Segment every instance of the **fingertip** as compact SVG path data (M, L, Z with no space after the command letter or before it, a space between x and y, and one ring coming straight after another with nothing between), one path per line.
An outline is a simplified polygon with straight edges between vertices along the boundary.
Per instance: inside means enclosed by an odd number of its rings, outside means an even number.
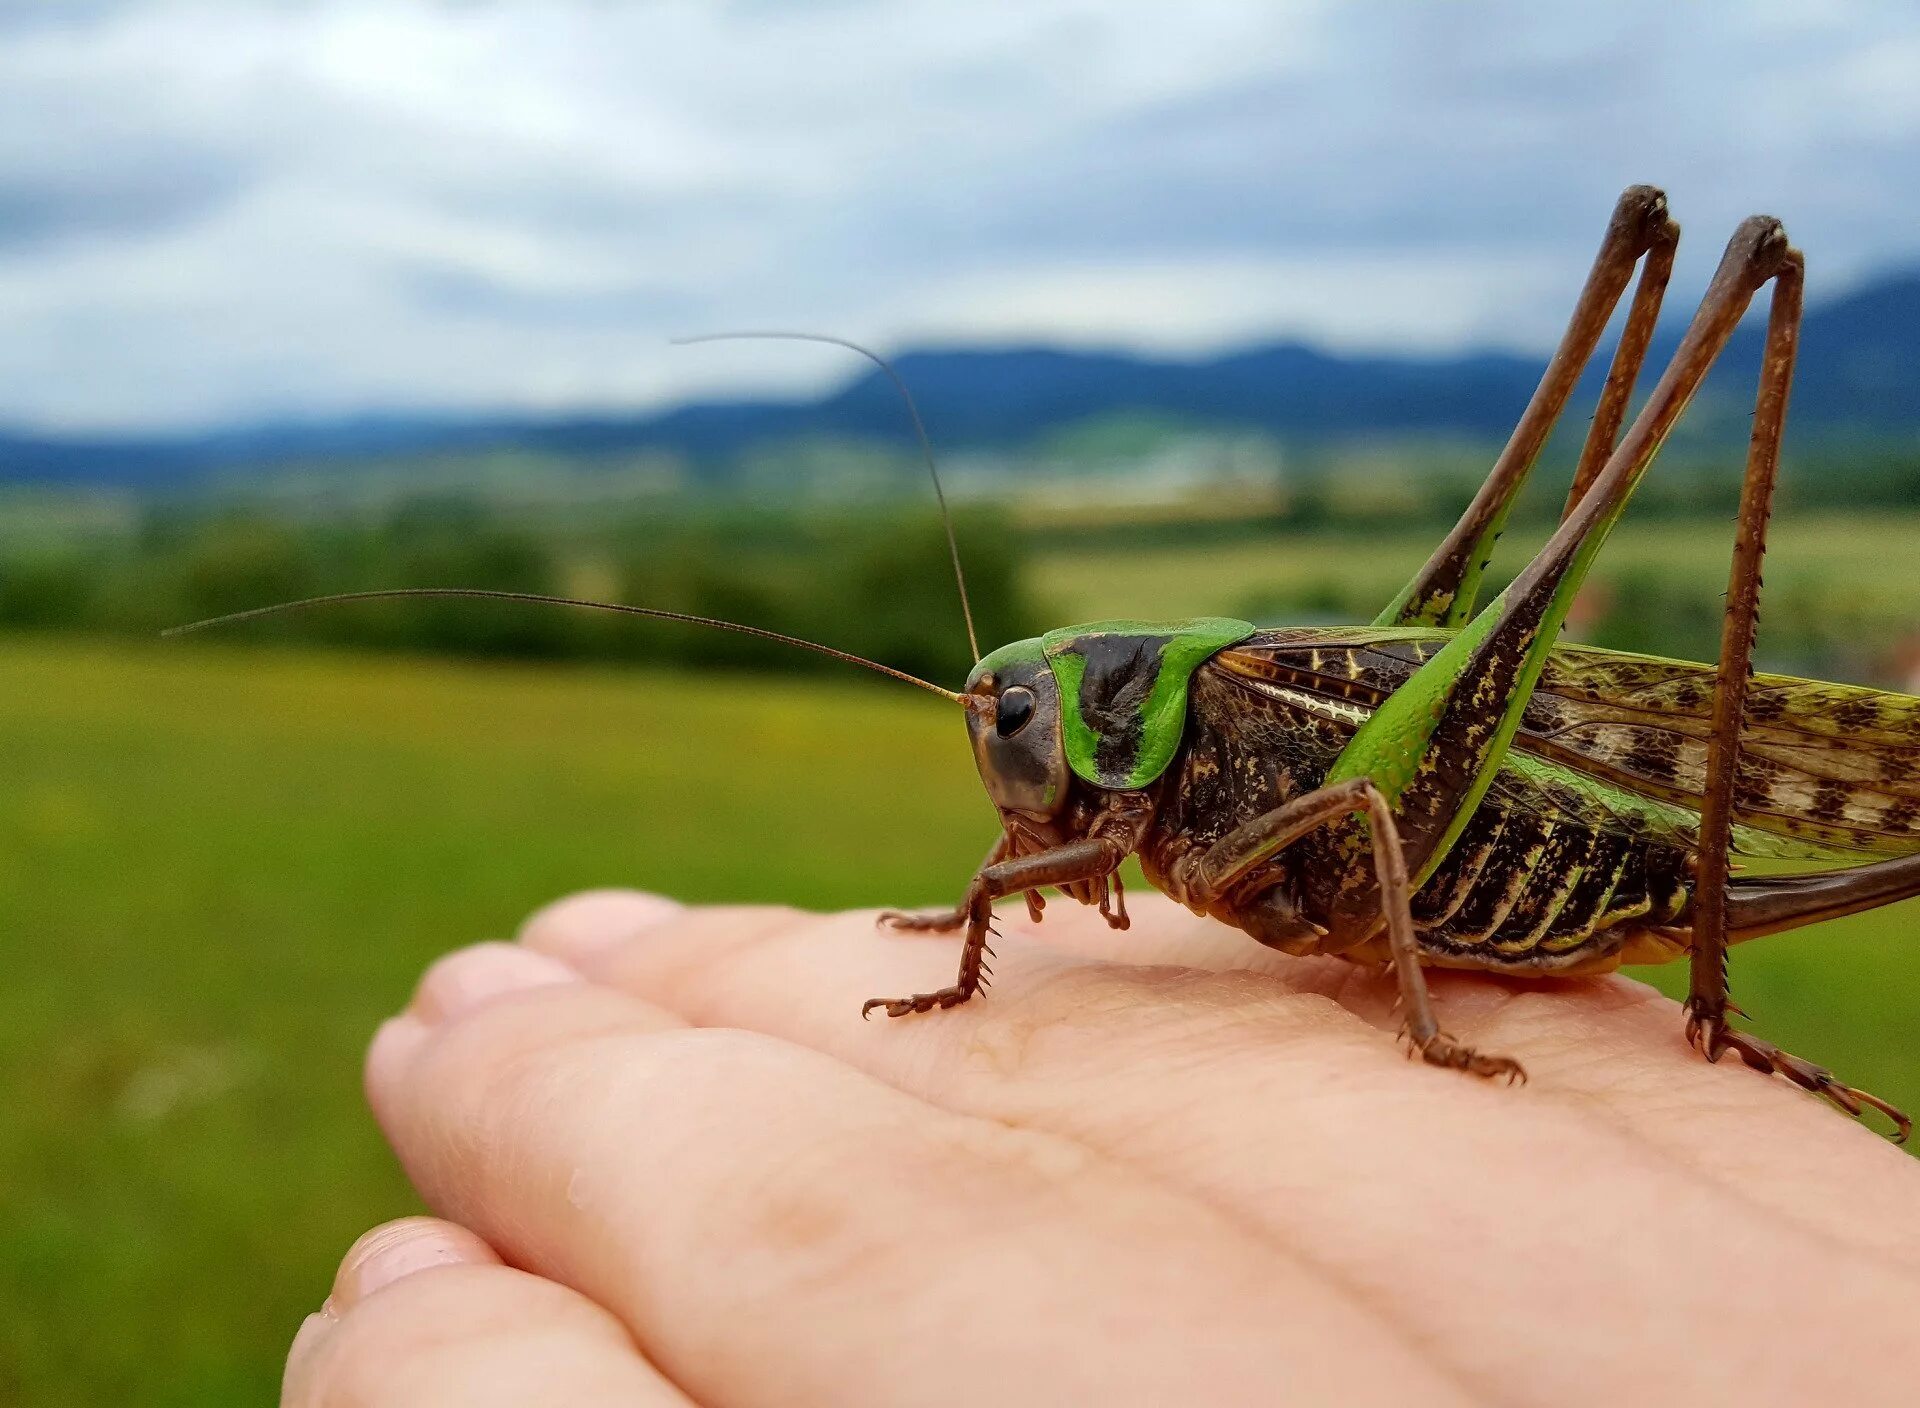
M363 1080L366 1095L376 1117L385 1128L391 1129L389 1102L402 1087L405 1075L431 1034L428 1025L410 1013L403 1013L382 1024L369 1046L364 1065Z
M319 1311L306 1315L289 1348L282 1384L283 1402L295 1401L294 1387L303 1382L344 1317L371 1294L421 1271L455 1265L500 1266L502 1261L487 1243L465 1228L435 1218L419 1216L395 1220L372 1229L357 1239L342 1259L331 1288Z
M464 1408L517 1408L534 1403L619 1408L687 1408L687 1402L641 1354L623 1325L610 1312L565 1286L501 1264L488 1253L484 1260L437 1261L389 1281L337 1320L320 1313L309 1317L290 1350L282 1385L283 1408L316 1408L320 1405L460 1405ZM448 1230L448 1224L430 1224L432 1231L414 1233L428 1240Z
M335 1319L374 1293L416 1272L449 1265L500 1265L501 1259L485 1241L464 1227L431 1217L414 1216L385 1223L360 1236L343 1258L322 1314Z
M321 1311L308 1314L303 1320L289 1348L282 1386L283 1402L289 1401L292 1385L297 1382L304 1366L311 1358L335 1321L331 1314Z
M442 956L429 967L418 985L409 1010L429 1026L454 1018L503 996L533 988L578 981L580 975L565 963L552 956L507 943L492 942L473 945Z
M683 913L685 907L670 898L630 889L604 888L567 896L536 911L522 924L517 943L570 964L582 964Z
M408 1071L437 1026L499 999L519 992L580 982L580 976L574 969L552 957L504 943L486 943L455 951L436 961L424 975L407 1010L380 1026L368 1048L363 1075L365 1092L377 1118L388 1126L392 1100L403 1085Z

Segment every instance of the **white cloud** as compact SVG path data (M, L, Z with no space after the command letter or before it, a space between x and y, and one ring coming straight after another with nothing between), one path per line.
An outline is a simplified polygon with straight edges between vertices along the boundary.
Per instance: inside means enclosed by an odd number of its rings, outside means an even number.
M1260 335L1306 335L1350 347L1545 344L1560 324L1613 194L1632 179L1666 183L1688 231L1680 284L1697 283L1739 216L1772 207L1810 252L1815 290L1920 252L1918 19L1883 5L1617 3L1591 12L1497 0L1449 4L1034 0L1016 8L917 0L795 5L507 0L489 5L153 3L0 8L0 420L85 429L388 408L640 406L720 384L812 385L847 368L785 348L674 352L663 341L675 332L781 322L877 340L1047 338L1191 351Z
M1416 246L1405 251L1270 257L1227 255L1198 260L1167 258L1108 263L1097 258L1047 265L1030 265L1004 272L982 268L947 284L933 281L913 289L912 302L887 309L889 321L931 340L1047 340L1074 344L1131 345L1172 354L1196 354L1236 341L1272 336L1277 329L1324 346L1356 351L1391 349L1407 352L1447 349L1471 342L1511 342L1507 330L1490 321L1491 310L1554 295L1567 299L1578 276L1550 259L1424 252Z

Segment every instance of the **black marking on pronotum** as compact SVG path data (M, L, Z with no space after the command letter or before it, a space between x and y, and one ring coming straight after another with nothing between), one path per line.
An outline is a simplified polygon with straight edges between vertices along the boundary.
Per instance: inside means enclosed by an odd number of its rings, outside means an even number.
M1136 769L1145 738L1143 710L1159 676L1170 635L1089 634L1074 641L1060 653L1079 655L1086 662L1078 696L1081 717L1099 739L1095 760L1103 775L1127 775Z

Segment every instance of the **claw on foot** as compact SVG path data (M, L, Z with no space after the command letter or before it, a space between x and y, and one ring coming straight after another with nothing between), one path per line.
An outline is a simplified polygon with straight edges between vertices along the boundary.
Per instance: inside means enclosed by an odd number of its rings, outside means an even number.
M1403 1029L1400 1036L1410 1040L1409 1058L1416 1049L1424 1061L1429 1064L1463 1071L1487 1079L1504 1078L1508 1084L1525 1083L1528 1078L1521 1064L1510 1058L1478 1052L1444 1033L1437 1033L1424 1044L1411 1041L1410 1034Z
M1691 999L1684 1005L1685 1019L1684 1035L1690 1047L1698 1051L1711 1063L1716 1063L1722 1053L1722 1045L1727 1029L1725 1015L1710 1016Z
M1886 1116L1895 1127L1894 1142L1905 1143L1912 1132L1912 1121L1902 1110L1866 1091L1846 1085L1825 1068L1795 1056L1764 1039L1729 1026L1724 1013L1707 1013L1689 1002L1686 1014L1686 1040L1714 1063L1725 1050L1733 1050L1749 1068L1785 1078L1802 1089L1819 1096L1851 1116L1861 1119L1869 1106Z
M889 1018L898 1018L913 1013L927 1012L937 1008L950 1008L966 1001L973 995L973 987L955 985L932 992L919 994L903 999L874 998L864 1003L861 1010L862 1019L868 1019L872 1011L877 1008L884 1009Z

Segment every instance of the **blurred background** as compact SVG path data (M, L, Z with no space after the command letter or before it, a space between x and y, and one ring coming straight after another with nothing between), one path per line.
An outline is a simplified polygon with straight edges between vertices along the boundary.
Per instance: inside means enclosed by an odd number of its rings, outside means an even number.
M939 448L987 641L1087 618L1223 613L1274 623L1369 620L1450 525L1525 403L1623 185L1663 184L1685 229L1664 348L1742 215L1777 213L1808 255L1810 296L1760 643L1764 667L1915 690L1920 639L1920 18L1883 4L1457 3L939 3L0 3L0 954L0 1402L266 1402L287 1340L359 1230L416 1206L359 1101L359 1050L429 960L580 886L633 883L685 897L840 905L950 901L993 828L954 719L922 697L742 640L581 615L448 602L350 609L164 645L158 627L305 593L417 584L569 592L727 616L820 639L954 683L970 663L926 478L888 384L840 349L789 343L669 346L671 336L746 327L807 327L865 340L897 357ZM1750 324L1668 448L1580 606L1578 636L1617 648L1712 655L1759 337ZM1742 950L1734 990L1774 1037L1913 1109L1920 1101L1911 907ZM1595 377L1509 533L1508 574L1556 515Z

